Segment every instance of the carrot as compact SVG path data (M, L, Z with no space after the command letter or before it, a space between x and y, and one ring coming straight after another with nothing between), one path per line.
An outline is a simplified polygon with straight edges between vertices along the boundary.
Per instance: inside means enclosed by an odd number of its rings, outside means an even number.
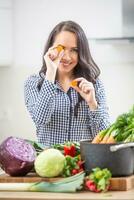
M110 127L106 129L106 133L102 141L100 142L103 144L108 143L106 142L110 139L109 138L112 140L113 139L109 136L113 136L114 137L113 133L114 129L114 126L112 124Z
M116 142L113 136L111 135L110 135L106 142L107 143L116 143Z
M98 133L92 141L92 143L96 144L100 143L102 138L101 137Z
M105 142L106 144L109 137L109 134L106 134L100 143L104 144Z
M95 137L92 141L92 143L97 143L95 144L101 143L101 142L103 138L107 132L107 129L100 131Z
M64 48L62 45L58 45L56 48L59 54Z
M74 80L69 84L73 87L76 87L78 85L78 81Z

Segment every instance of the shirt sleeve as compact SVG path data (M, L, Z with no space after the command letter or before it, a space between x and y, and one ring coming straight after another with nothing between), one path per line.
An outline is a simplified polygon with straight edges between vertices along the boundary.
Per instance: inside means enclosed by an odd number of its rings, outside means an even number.
M97 79L96 84L94 86L95 88L96 98L98 105L97 109L92 111L92 110L89 109L88 111L89 119L89 124L91 129L92 135L93 137L98 134L98 132L107 128L110 126L110 123L109 110L107 106L106 100L106 96L104 87L102 81L99 79Z
M55 104L54 103L54 98L56 91L56 85L45 79L44 80L42 86L40 90L38 88L39 77L36 75L32 75L34 76L30 76L25 82L24 87L24 93L25 103L28 110L32 118L36 125L44 124L49 122L51 120L51 116L54 111Z

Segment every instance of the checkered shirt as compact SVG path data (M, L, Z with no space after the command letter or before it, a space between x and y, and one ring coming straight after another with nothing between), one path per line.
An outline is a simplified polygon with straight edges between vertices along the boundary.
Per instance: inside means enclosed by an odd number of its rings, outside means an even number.
M78 113L76 117L74 114L74 108L78 100L78 94L71 86L67 93L63 91L58 82L55 83L55 84L45 79L40 90L37 88L38 83L42 78L38 75L31 75L25 82L24 89L24 93L25 103L28 110L36 126L36 130L38 141L45 146L50 146L57 143L63 143L66 141L74 141L78 142L83 139L90 139L92 140L99 131L107 128L110 124L108 109L106 105L106 100L104 88L102 83L99 78L94 85L96 95L96 99L98 103L98 108L92 112L84 100L80 102L78 109Z

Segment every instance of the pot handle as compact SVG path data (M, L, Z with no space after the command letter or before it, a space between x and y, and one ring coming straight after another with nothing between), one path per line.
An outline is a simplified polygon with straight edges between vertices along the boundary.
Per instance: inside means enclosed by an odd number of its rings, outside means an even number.
M110 146L110 151L113 152L114 152L121 149L130 147L134 147L134 142L130 142L132 143L127 143L116 145L114 145Z

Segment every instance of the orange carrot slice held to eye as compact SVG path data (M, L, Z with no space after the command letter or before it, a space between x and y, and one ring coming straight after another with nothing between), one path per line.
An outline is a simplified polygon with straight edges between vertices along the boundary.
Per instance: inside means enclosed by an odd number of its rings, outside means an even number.
M58 45L56 48L59 54L64 48L62 45Z
M74 87L78 86L78 81L74 80L70 83L70 86Z

